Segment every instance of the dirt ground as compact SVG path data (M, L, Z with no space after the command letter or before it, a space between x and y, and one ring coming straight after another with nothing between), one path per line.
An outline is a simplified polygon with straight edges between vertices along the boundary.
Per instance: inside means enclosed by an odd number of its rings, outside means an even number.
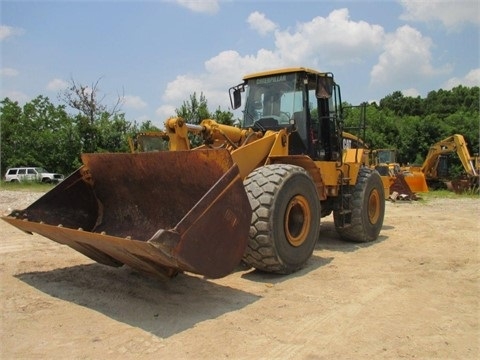
M243 269L219 280L208 280L189 274L182 274L167 282L145 277L127 268L111 268L95 263L71 249L36 235L30 236L1 221L0 265L1 279L0 359L7 359L358 359L478 359L480 355L480 203L478 199L458 198L408 202L387 202L384 226L379 240L368 244L354 244L341 241L336 234L331 217L322 219L321 235L312 258L303 270L290 276L276 276ZM0 190L0 211L5 215L9 210L28 206L39 194Z

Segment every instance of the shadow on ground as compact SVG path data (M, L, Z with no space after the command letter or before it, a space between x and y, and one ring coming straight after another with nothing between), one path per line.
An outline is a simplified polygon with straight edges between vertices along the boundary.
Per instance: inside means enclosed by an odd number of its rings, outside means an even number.
M256 282L277 284L297 277L301 277L321 267L328 265L333 259L332 257L325 258L314 255L312 255L303 268L291 274L285 275L268 273L253 269L252 267L250 272L243 273L241 277L247 280Z
M342 240L335 228L333 221L322 221L319 240L317 242L312 256L307 262L303 268L293 274L283 275L267 273L253 269L242 275L242 278L252 281L266 283L271 283L276 284L297 277L303 276L321 267L328 265L333 261L334 257L328 256L322 256L322 250L327 250L335 252L345 252L343 253L353 252L363 248L374 246L388 239L388 237L380 234L377 240L371 242L363 243L350 242ZM393 228L384 225L382 229Z
M226 313L241 309L257 301L260 296L209 281L195 275L181 274L172 280L166 281L144 276L127 267L113 268L94 263L40 272L32 272L15 275L18 279L53 297L74 303L101 313L117 321L142 329L162 338L166 338L190 328L203 321L216 318ZM330 252L328 256L322 256L322 250L345 252L352 252L384 241L389 237L380 235L378 240L368 243L354 243L342 241L335 229L333 222L322 222L319 241L317 242L314 253L303 268L292 274L286 275L270 274L252 269L240 268L236 271L245 271L241 278L251 281L265 283L278 283L294 278L304 276L313 271L330 263L334 258Z
M380 243L388 239L388 236L382 235L382 231L378 237L375 241L360 243L362 242L355 242L345 241L341 239L338 233L335 228L333 221L323 221L321 224L320 236L315 248L315 250L326 250L342 252L346 253L355 251L364 248L375 246ZM387 225L383 225L382 230L391 229L394 227Z
M115 320L147 331L159 337L166 338L190 328L203 321L216 318L226 313L240 309L256 301L261 297L236 289L219 285L198 277L181 274L171 281L163 281L153 278L148 278L125 267L119 268L111 268L96 263L63 268L42 272L32 272L15 275L18 279L53 297L74 303L101 313Z

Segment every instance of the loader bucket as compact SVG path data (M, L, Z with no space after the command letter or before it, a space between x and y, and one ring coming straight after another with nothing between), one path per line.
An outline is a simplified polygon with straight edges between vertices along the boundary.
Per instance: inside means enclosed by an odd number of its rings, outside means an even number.
M189 151L172 151L130 154L82 154L83 166L54 188L24 210L13 212L2 219L26 232L37 233L57 242L67 245L100 263L113 266L127 265L143 272L170 277L181 271L187 271L203 275L210 278L217 278L229 274L240 262L246 248L252 212L238 169L227 150L193 150Z
M411 189L409 185L406 181L406 177L402 173L398 173L394 178L393 176L393 181L390 187L390 199L391 197L394 201L395 200L393 196L399 194L397 195L401 195L403 199L415 200L419 199L418 198L415 192Z

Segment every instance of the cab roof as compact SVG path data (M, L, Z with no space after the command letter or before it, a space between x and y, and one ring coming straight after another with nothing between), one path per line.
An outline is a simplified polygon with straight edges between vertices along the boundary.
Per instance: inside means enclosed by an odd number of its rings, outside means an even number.
M259 72L246 75L243 78L243 80L247 80L259 77L269 76L289 73L304 72L317 75L324 75L326 74L309 68L303 67L291 67L289 68L282 68Z

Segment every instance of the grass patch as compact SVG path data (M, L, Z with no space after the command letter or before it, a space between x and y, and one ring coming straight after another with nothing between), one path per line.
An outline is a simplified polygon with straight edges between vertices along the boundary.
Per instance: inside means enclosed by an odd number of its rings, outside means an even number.
M439 198L458 199L465 198L480 199L480 196L478 192L471 191L467 191L461 194L457 194L454 192L449 190L443 189L439 189L441 190L432 190L427 193L422 193L418 195L424 200L438 199Z
M20 191L39 192L46 192L53 188L57 184L52 184L44 183L33 181L11 182L0 181L0 190Z

